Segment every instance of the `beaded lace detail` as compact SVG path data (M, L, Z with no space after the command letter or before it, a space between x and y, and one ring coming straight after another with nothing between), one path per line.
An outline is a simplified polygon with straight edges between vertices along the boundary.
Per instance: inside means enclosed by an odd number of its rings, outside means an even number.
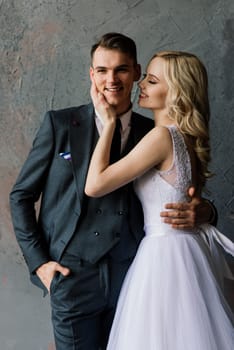
M189 154L184 139L182 135L178 130L176 126L167 126L168 129L171 135L173 144L173 161L170 169L165 171L158 171L158 173L163 179L169 183L175 188L183 192L191 183L192 178L191 165Z
M175 126L170 126L168 127L173 143L173 160L170 169L166 171L160 171L154 167L133 182L137 194L141 202L144 214L144 221L146 234L150 233L153 229L153 232L171 230L171 227L161 221L160 213L165 207L165 203L174 203L186 201L188 199L187 195L187 191L191 183L191 165L190 158L183 136Z

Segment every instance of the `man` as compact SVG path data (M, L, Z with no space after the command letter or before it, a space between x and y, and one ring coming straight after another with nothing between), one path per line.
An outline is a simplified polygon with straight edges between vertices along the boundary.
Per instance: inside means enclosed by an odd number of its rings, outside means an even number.
M105 349L113 317L120 288L126 272L135 254L140 241L144 234L142 210L131 184L101 198L88 198L84 193L85 180L91 155L102 129L102 121L100 116L96 115L92 104L61 110L48 112L34 141L33 146L10 195L11 210L16 236L30 271L32 281L50 293L56 350L92 350ZM140 66L137 62L135 43L130 38L118 33L107 33L91 48L91 61L90 75L99 89L121 117L122 129L122 154L127 153L153 126L153 121L131 111L131 92L134 82L139 80L141 72ZM175 210L163 214L167 222L179 228L193 226L197 211L205 222L212 213L212 208L207 204L194 197L190 203L175 204L168 207ZM40 216L36 219L34 204L41 197Z

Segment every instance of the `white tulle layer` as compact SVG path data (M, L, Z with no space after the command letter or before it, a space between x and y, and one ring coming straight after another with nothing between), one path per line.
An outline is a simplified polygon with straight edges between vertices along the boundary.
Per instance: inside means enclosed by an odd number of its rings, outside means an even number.
M174 235L168 234L149 234L142 241L135 259L127 274L120 296L116 314L112 328L107 350L229 350L234 349L234 341L233 314L225 300L219 283L211 251L200 235L179 233Z

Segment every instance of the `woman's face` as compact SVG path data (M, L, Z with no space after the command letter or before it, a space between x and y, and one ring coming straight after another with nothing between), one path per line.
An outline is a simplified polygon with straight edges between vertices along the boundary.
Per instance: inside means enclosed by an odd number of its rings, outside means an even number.
M164 72L164 66L165 62L163 58L159 57L154 57L150 62L147 68L147 72L139 84L140 89L140 93L138 102L140 107L150 109L154 111L159 111L166 110L166 102L168 91L168 85L165 79Z

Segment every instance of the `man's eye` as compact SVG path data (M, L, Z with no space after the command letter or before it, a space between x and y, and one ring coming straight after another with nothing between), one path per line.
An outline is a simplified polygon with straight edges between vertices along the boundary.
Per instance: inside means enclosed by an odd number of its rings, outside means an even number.
M125 68L121 68L117 70L117 74L118 72L123 73L127 72L129 71Z
M98 68L97 73L105 73L107 71L103 69L99 69Z

